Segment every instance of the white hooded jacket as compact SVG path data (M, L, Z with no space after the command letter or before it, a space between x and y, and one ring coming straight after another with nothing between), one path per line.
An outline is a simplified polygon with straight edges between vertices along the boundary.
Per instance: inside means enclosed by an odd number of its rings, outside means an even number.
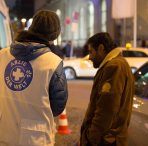
M0 145L9 146L54 146L54 138L56 130L55 123L54 124L53 114L50 101L50 92L49 88L51 79L56 69L62 60L51 52L47 52L41 55L34 60L28 61L23 61L15 59L15 57L10 54L10 48L7 48L0 51L0 111Z

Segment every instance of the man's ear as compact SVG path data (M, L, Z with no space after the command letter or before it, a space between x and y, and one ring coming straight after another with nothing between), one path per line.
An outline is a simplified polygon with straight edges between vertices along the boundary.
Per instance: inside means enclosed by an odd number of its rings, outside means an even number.
M100 44L98 48L99 53L100 52L104 52L105 50L104 46L101 44Z

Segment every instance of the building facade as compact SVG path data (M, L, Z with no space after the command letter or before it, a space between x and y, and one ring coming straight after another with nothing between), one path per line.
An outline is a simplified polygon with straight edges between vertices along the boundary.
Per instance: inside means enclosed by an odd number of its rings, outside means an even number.
M72 40L72 36L73 36L74 43L74 47L77 48L83 47L88 38L95 34L99 32L108 32L112 37L118 44L120 46L125 46L126 43L132 43L133 41L133 18L119 19L113 19L112 16L112 0L45 0L39 1L41 0L35 0L35 13L40 10L43 9L47 9L55 11L58 15L61 21L62 30L60 35L57 41L57 44L61 45L63 43L61 42ZM148 26L148 1L146 0L137 0L137 45L140 46L141 41L140 39L143 35L147 40L148 38L148 34L147 30ZM67 26L64 21L66 17L69 17L72 21L73 19L75 11L79 13L78 26L78 31L73 33L73 35L71 29L71 25Z
M25 18L27 22L30 18L32 18L34 14L34 0L16 0L15 3L14 7L9 11L10 18L13 30L13 34L15 39L15 36L18 30L23 29L27 26L27 23L24 24L21 22L22 18Z

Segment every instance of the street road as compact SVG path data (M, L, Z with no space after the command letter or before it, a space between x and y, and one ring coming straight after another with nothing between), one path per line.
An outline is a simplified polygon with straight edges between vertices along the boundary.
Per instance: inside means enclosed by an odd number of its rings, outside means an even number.
M89 102L93 80L83 80L77 79L75 80L68 80L68 94L69 92L68 100L66 106L66 112L68 123L68 128L72 130L72 133L68 134L69 135L56 134L55 141L55 145L53 146L78 146L78 143L80 139L80 131L82 123L83 122L87 107ZM59 121L59 116L54 118L57 125L57 129L58 129Z
M90 97L92 87L93 83L93 80L69 80L68 83L68 92L69 94L67 103L66 107L72 107L84 109L87 109Z

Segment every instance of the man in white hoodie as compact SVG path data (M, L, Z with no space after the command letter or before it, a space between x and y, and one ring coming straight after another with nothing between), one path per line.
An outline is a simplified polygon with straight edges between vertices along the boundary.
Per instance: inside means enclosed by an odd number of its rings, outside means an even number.
M58 16L54 12L47 10L40 10L33 18L33 22L28 31L19 31L15 39L9 48L4 49L0 51L0 145L9 146L52 146L54 145L54 139L56 131L56 127L53 117L57 116L62 113L65 108L68 96L67 86L67 82L65 76L62 59L57 56L50 51L50 44L57 38L60 33L61 28L60 23Z

